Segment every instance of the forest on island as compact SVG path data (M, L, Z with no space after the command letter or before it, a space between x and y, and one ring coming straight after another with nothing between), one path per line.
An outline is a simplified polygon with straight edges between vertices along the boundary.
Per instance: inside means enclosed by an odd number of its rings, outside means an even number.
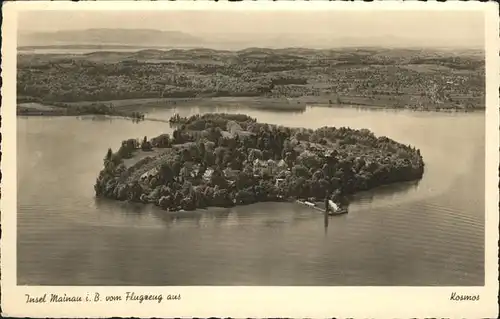
M115 153L110 147L104 157L104 167L100 172L95 185L96 196L134 202L151 203L170 211L185 210L215 206L227 207L258 202L297 199L322 200L328 196L338 201L354 193L386 184L420 179L424 171L424 162L419 150L411 146L399 143L387 137L377 137L367 129L356 130L345 127L324 127L317 129L292 128L262 123L246 115L210 113L186 118L175 116L170 119L176 127L172 135L164 134L153 138L131 139L125 140Z

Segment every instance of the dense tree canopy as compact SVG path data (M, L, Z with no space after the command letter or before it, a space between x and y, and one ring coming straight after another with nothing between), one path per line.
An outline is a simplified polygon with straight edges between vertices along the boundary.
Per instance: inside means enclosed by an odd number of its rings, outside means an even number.
M345 127L323 127L316 130L286 127L261 123L245 115L237 114L218 114L214 113L182 118L175 115L170 121L178 125L172 135L164 134L149 140L145 136L140 144L136 139L125 140L115 154L110 148L104 157L104 168L99 174L95 187L96 196L154 204L169 210L190 209L212 206L228 206L265 201L285 200L291 198L303 199L312 198L322 200L326 197L344 196L385 184L419 179L423 176L424 164L420 151L411 146L400 144L386 137L377 137L367 129L357 130ZM133 161L135 157L145 152L149 155L137 161ZM123 161L128 159L134 162L126 167Z

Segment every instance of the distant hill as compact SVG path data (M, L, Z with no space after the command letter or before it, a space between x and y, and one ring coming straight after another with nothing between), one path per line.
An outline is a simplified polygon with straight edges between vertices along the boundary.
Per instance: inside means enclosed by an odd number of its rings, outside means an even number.
M447 39L447 41L432 39L419 39L403 38L387 35L375 37L343 37L336 34L276 34L256 33L240 34L236 33L220 34L201 34L193 35L179 31L165 31L150 29L117 29L95 28L83 30L66 30L50 32L34 32L20 31L18 39L18 47L28 50L33 49L74 49L101 50L147 48L169 49L176 48L206 48L228 50L240 50L253 47L278 49L294 47L317 49L374 47L397 48L435 48L469 49L477 47L482 50L482 47L467 41L456 41L456 39Z
M174 46L201 45L204 43L203 39L178 31L166 31L147 29L88 29L86 30L67 30L51 32L20 32L18 42L18 46L43 46L66 45L116 45L139 46Z

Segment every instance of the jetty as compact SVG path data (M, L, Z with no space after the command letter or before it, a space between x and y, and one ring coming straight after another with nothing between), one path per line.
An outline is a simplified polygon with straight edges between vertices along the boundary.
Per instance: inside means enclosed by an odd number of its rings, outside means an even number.
M309 207L313 209L329 215L331 216L340 215L348 213L348 211L347 207L341 207L337 204L330 200L328 202L328 206L325 206L324 208L317 204L310 201L308 201L296 200L296 203Z

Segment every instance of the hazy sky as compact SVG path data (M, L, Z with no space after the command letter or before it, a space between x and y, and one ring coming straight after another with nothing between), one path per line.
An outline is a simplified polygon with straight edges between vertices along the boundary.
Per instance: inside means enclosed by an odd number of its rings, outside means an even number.
M484 18L482 12L466 11L344 11L259 11L141 11L137 12L123 11L35 11L19 13L19 31L47 31L96 28L133 28L183 31L194 35L217 34L234 34L236 38L245 34L281 34L293 36L294 34L327 35L334 37L392 37L418 39L428 39L434 41L453 42L462 41L481 45L484 40Z

